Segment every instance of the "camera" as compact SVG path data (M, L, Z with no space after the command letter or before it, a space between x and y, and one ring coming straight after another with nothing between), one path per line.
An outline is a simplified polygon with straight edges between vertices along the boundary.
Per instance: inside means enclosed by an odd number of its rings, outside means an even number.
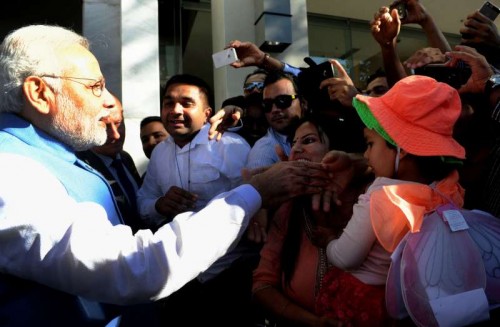
M393 9L397 9L397 10L399 17L401 20L406 18L407 14L407 10L406 3L396 1L392 4L389 7L392 12Z
M458 89L467 82L471 75L471 70L469 66L463 62L459 61L456 66L452 67L447 66L444 63L440 64L430 64L414 69L414 74L418 75L422 75L426 76L431 77L440 82L446 83L456 89Z

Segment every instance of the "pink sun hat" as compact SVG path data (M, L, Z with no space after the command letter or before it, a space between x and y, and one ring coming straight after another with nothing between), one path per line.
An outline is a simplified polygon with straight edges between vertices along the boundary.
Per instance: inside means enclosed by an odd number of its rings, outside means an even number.
M380 97L373 97L358 95L353 99L353 104L362 120L368 128L376 130L385 138L411 154L419 156L448 156L461 159L465 159L465 150L453 137L453 127L461 113L461 102L458 92L453 88L444 83L438 82L432 78L418 75L413 75L400 80L386 93Z

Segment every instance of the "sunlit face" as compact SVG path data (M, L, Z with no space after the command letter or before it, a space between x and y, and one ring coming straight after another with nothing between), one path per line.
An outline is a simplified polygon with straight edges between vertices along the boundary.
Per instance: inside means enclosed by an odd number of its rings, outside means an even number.
M280 109L274 104L271 111L267 113L265 113L267 121L272 128L281 133L285 133L286 131L294 120L301 118L302 114L302 109L300 100L297 98L292 101L290 106L284 109ZM281 79L276 82L265 87L263 91L263 99L274 99L278 96L283 95L297 95L291 81L287 79Z
M142 144L143 150L147 158L150 158L152 152L154 148L157 144L161 142L168 137L168 133L161 122L157 121L152 121L141 128L140 132L140 136Z
M184 84L174 84L169 86L165 93L162 105L161 113L161 117L167 131L174 139L176 144L182 146L188 143L207 121L211 113L211 109L208 104L206 97L197 86Z
M107 138L106 125L103 120L115 106L115 99L105 88L100 97L94 96L91 86L97 83L105 83L97 59L86 49L78 44L60 52L62 60L67 63L70 68L65 71L63 76L77 77L93 79L95 81L86 81L82 84L66 79L61 79L62 87L61 92L55 95L55 104L50 113L50 122L47 127L49 133L76 150L85 150L98 145L104 144Z
M103 155L115 158L117 154L123 150L123 146L125 141L126 134L125 125L123 117L123 109L121 105L117 101L117 106L110 111L110 115L106 118L107 126L107 138L105 144L93 148L94 151Z
M315 162L320 162L328 151L329 147L328 141L326 135L323 136L324 140L323 142L317 128L312 122L306 122L299 126L295 133L292 144L289 160L294 161L299 160Z
M376 177L386 177L391 178L394 176L395 168L395 160L397 152L386 143L386 140L375 131L367 128L364 128L364 135L367 146L364 156L368 161L369 166L371 167Z

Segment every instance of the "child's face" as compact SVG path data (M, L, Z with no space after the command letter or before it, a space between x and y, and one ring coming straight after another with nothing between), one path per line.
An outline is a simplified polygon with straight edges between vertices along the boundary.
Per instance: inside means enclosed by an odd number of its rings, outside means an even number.
M394 174L395 160L397 154L396 150L388 146L384 138L375 131L367 128L364 128L364 135L367 146L364 156L368 161L368 163L371 167L376 177L385 177L392 178Z

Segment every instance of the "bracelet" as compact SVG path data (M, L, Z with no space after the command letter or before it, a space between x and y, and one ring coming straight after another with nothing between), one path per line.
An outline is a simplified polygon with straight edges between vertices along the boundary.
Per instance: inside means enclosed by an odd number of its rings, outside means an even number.
M265 53L264 57L259 67L265 70L272 71L276 70L276 68L272 65L270 61L271 57L269 53ZM274 60L277 60L281 65L281 67L277 70L279 70L283 71L285 67L285 64L277 59Z
M268 63L269 57L270 59L270 54L268 53L264 53L264 58L262 60L260 64L261 68L265 69L265 68Z

